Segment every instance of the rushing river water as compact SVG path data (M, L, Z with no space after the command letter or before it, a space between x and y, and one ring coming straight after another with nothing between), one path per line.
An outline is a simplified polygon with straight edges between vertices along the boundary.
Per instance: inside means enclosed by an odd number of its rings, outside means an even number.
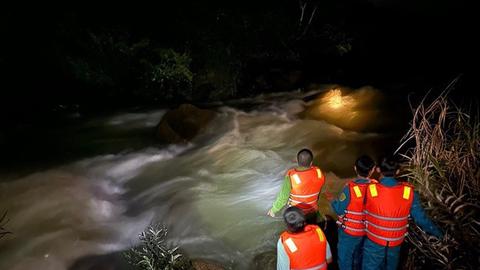
M7 227L15 233L0 240L0 269L20 270L49 269L55 270L66 269L83 256L109 253L124 250L137 242L139 232L154 221L167 224L171 242L182 247L191 258L212 258L233 269L248 269L254 255L274 249L279 233L283 228L282 220L269 218L265 215L280 188L285 171L293 166L296 153L301 148L308 147L314 149L315 161L327 175L327 190L335 192L341 188L346 177L353 174L352 163L359 154L368 153L375 154L380 146L376 142L381 141L385 134L355 132L346 130L320 119L297 116L309 106L328 106L317 100L305 101L305 94L292 93L260 97L239 102L250 109L244 110L225 105L216 108L218 116L205 132L188 145L172 145L161 147L147 147L140 150L130 150L126 141L124 152L89 157L0 183L0 209L8 209L9 222ZM165 111L155 111L145 113L128 113L95 120L86 124L92 130L152 130ZM321 211L327 214L331 211L325 199ZM340 102L334 100L334 107Z

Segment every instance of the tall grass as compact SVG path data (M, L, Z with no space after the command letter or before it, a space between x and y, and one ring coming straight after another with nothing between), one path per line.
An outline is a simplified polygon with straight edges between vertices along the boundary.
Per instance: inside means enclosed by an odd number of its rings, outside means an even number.
M417 226L412 224L407 241L411 246L404 269L480 269L480 124L478 116L472 117L469 113L454 105L452 101L447 98L451 85L440 96L428 104L424 99L417 108L413 109L413 118L410 129L403 139L403 143L397 151L405 158L406 172L405 176L414 184L422 199L426 212L441 228L445 234L444 238L439 241L428 235Z

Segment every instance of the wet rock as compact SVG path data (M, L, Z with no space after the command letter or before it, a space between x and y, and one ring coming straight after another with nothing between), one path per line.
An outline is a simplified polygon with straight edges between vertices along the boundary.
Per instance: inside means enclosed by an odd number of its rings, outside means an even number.
M250 269L255 270L275 270L276 268L276 250L271 250L273 251L269 251L256 255L254 258L251 266Z
M190 104L182 104L177 108L170 111L165 114L156 128L156 137L160 140L167 143L185 143L190 141L204 129L217 114L213 111L199 108Z
M225 270L225 268L219 264L219 263L208 260L200 259L193 259L192 261L193 269L198 270Z

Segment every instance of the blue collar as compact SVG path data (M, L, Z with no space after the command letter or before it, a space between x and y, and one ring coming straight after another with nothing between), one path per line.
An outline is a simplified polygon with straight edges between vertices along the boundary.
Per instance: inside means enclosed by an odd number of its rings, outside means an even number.
M352 181L357 184L369 183L371 181L365 178L361 177L362 178L357 178L354 180Z
M384 177L380 179L380 184L381 184L388 187L396 186L398 183L398 181L393 177Z

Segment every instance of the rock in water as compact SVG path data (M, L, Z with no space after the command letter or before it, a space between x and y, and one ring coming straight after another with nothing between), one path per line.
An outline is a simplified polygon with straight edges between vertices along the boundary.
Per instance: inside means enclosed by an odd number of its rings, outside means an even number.
M165 114L156 128L156 137L161 140L167 143L185 143L190 141L203 130L216 115L214 111L199 108L190 104L182 104L177 108L169 111Z
M253 260L252 265L249 269L260 270L275 270L276 268L276 251L272 250L273 251L269 251L256 255Z

